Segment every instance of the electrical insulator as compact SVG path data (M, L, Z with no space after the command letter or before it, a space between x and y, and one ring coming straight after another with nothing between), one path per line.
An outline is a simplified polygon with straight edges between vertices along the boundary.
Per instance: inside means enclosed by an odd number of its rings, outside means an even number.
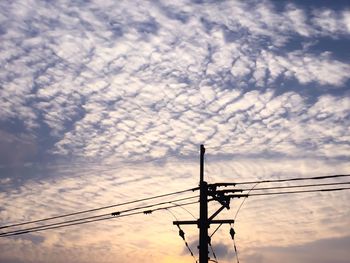
M181 229L179 229L179 234L182 239L185 240L185 234L183 230Z
M231 237L234 241L235 232L233 228L231 226L230 233Z

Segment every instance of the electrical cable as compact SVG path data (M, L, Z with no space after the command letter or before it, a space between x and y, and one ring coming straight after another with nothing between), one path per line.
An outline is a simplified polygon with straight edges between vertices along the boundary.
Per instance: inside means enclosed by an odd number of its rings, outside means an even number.
M218 260L216 255L214 249L211 244L211 239L212 235L208 237L209 239L209 243L208 243L210 247L215 260L216 261L212 260L212 261L218 263ZM195 216L187 209L181 206L178 206L183 209L188 213L196 220ZM181 230L179 225L176 226L179 228L179 231L183 231ZM176 205L177 205L176 203L172 202L170 203L172 203ZM188 248L190 251L191 253L191 249L188 247ZM176 216L174 215L173 215L174 217ZM178 221L177 218L176 221ZM189 245L185 244L187 246ZM210 258L209 261L211 261ZM197 263L197 260L196 261Z
M236 220L238 213L243 205L248 196L247 195L241 203L239 207L236 212L235 216L234 217L234 221ZM210 237L212 237L218 230L222 225L222 222L213 232ZM258 183L256 184L249 190L248 195L258 184Z
M194 259L196 263L198 263L198 262L188 243L185 238L185 233L178 224L177 226L179 230L179 235L183 240L189 252Z
M237 198L253 196L257 196L274 195L290 194L303 193L322 192L339 191L346 190L350 190L350 187L346 187L342 188L333 188L321 189L311 190L293 191L278 192L262 193L258 193L248 194L241 194L227 195L227 197L233 198Z
M337 175L320 176L312 177L301 177L297 178L277 179L264 180L254 181L239 182L233 183L220 183L210 184L213 186L233 186L241 184L248 184L265 183L284 182L292 181L307 180L319 180L337 178L346 177L350 177L350 174L339 174Z
M54 216L46 218L31 221L20 223L16 223L3 226L0 226L0 230L1 229L12 227L25 225L30 224L47 221L47 220L51 220L66 217L82 214L87 213L98 211L115 207L127 205L144 201L146 201L163 197L179 194L184 193L190 191L195 191L199 189L199 187L194 187L196 188L192 188L184 190L174 192L166 194L163 194L151 197L140 199L112 205L95 208L66 214Z
M336 182L338 183L333 183L315 184L309 184L297 185L281 186L265 187L261 187L257 188L253 187L253 189L231 189L217 190L217 192L222 193L240 192L249 191L248 193L253 190L255 191L266 190L286 189L291 188L295 188L314 187L329 186L342 185L346 185L350 184L350 182Z
M232 225L230 224L231 227L229 232L231 237L233 241L235 253L236 258L237 262L238 263L239 263L238 251L235 241L235 234L236 234Z
M123 213L126 213L131 212L137 210L153 207L157 206L171 203L171 201L164 201L166 202L162 202L154 204L138 207L115 212L86 217L82 218L74 219L66 221L55 223L47 224L42 226L38 226L27 228L23 230L15 230L2 233L0 233L0 236L2 236L10 234L14 234L18 232L36 230L36 229L40 229L44 227L48 227L64 225L72 223L74 223L85 220L94 220L100 218L108 218L112 216L119 216ZM195 198L198 198L198 196L190 196L192 197L187 197L175 200L176 201L182 201ZM175 206L179 206L178 204Z
M209 237L209 243L208 243L210 247L215 260L211 260L214 262L217 262L218 263L218 260L216 255L214 249L211 244L211 238L213 234L210 236ZM187 209L181 206L179 207L183 209L188 213L196 220L195 216ZM173 202L172 202L170 203L177 204ZM180 226L178 225L177 225L178 227ZM178 221L177 218L176 220Z
M185 239L185 234L184 232L178 224L177 226L179 230L179 236L184 240L185 244L185 245L189 251L191 255L194 259L196 263L198 262L193 253L192 250ZM169 202L176 205L176 207L179 207L183 209L187 212L195 219L194 215L188 210L182 206L174 202ZM169 210L166 210L172 214L176 221L178 221L177 217Z
M170 202L168 202L176 205L188 213L195 219L196 219L194 215L187 209L183 207L172 201Z
M281 189L296 188L313 187L325 186L340 185L345 185L350 184L350 182L340 182L336 183L332 183L316 184L296 185L284 186L271 187L253 188L254 191L263 190L268 190ZM249 190L248 195L251 190L248 189L242 189L242 191L247 191Z
M189 252L194 259L196 263L198 263L196 258L195 258L194 254L188 244L186 240L185 239L185 234L184 232L178 224L177 226L179 230L179 235L183 240L185 242L185 246L186 246ZM169 212L174 218L177 222L178 220L178 219L174 213L169 209L165 209L165 211ZM175 207L181 207L181 208L183 207L178 204L174 204L177 206ZM186 210L187 212L187 209Z
M346 188L326 189L307 190L301 191L290 191L284 192L266 193L254 194L250 194L251 191L256 190L268 190L285 188L302 187L324 186L329 185L345 184L349 184L349 182L345 183L336 183L320 184L292 186L273 187L259 188L254 188L261 182L257 182L248 192L247 194L242 195L240 196L244 196L244 199L241 203L237 210L234 218L234 222L236 222L236 219L240 210L245 202L247 200L248 196L271 195L276 194L284 194L305 193L311 192L326 191L332 191L345 190L350 189L350 188ZM233 241L236 257L237 263L239 263L238 251L235 240L234 235L235 237L235 233L231 225L230 233ZM213 234L215 233L220 226L220 224L216 230L215 230ZM243 189L243 191L247 191L248 189Z
M30 230L26 229L18 230L18 232L14 233L1 233L0 237L8 237L23 234L42 231L53 229L61 228L69 226L79 225L88 223L95 222L112 219L125 217L140 214L150 214L157 211L164 210L168 210L168 209L176 207L175 205L171 205L173 206L162 207L151 210L140 211L138 212L133 212L128 214L113 216L106 217L100 218L84 221L72 223L61 225L48 227L46 226L41 226L41 228ZM185 206L198 203L198 201L193 201L191 202L183 203L178 205Z
M177 222L178 220L178 219L174 213L169 209L165 209L165 211L169 212L174 218Z
M236 257L237 263L240 263L238 254L238 250L236 244L235 239L233 239L235 253Z
M243 200L237 210L234 217L234 222L236 222L237 217L240 210L247 199L250 192L254 190L254 188L260 183L256 183L248 192L246 197ZM234 237L235 236L235 232L232 225L231 226L230 233L233 241L234 247L237 263L239 263L238 252L238 251ZM219 227L221 226L220 224Z
M235 222L239 212L243 205L247 199L248 195L249 197L250 192L254 190L254 188L260 183L256 183L248 192L247 195L243 200L237 210L234 217L234 222Z
M208 242L209 246L211 249L211 251L215 260L212 261L218 263L218 260L216 255L214 249L211 244L211 236L208 237Z
M215 234L222 225L222 223L220 224L219 225L213 232L210 236L210 238Z
M350 190L350 187L345 187L343 188L333 188L321 189L311 190L293 191L280 192L264 193L259 193L255 194L255 193L249 195L249 196L253 196L270 195L288 194L303 193L320 192L340 191L346 190Z

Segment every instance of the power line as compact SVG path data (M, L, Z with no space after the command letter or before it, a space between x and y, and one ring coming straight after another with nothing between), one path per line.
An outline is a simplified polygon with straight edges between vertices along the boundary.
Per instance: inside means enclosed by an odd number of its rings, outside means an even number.
M234 221L236 221L236 219L240 210L244 204L247 199L248 195L249 197L250 192L254 190L254 188L260 183L257 183L250 189L249 190L246 197L244 198L237 210L234 217Z
M174 204L181 208L188 213L195 219L195 216L187 209L183 207L172 201L170 202L168 202Z
M233 198L237 198L253 196L257 196L274 195L291 194L302 193L321 192L339 191L346 190L350 190L350 187L345 187L343 188L331 188L321 189L311 190L293 191L278 192L262 193L245 194L241 194L227 195L227 197Z
M350 187L345 187L343 188L333 188L323 189L311 190L293 191L280 192L270 193L261 193L256 194L254 193L249 195L252 196L270 195L287 194L303 193L320 192L326 192L337 191L350 190Z
M194 254L187 241L186 240L185 236L185 232L183 231L179 225L177 225L177 226L179 230L179 235L182 239L184 242L186 247L190 254L194 259L196 263L198 263L198 262L195 256L194 255ZM170 209L166 209L166 211L170 213L174 218L176 220L178 220L176 216ZM178 207L179 207L183 208L184 207L177 204L174 204ZM186 211L188 211L187 208Z
M107 218L107 216L100 218L78 222L71 223L65 222L66 224L59 225L55 226L45 225L47 226L41 226L40 228L29 230L31 229L24 229L16 231L12 231L16 233L1 233L0 237L7 237L24 234L54 229L78 225L95 222L112 219L126 217L139 214L150 214L157 211L164 210L168 210L172 208L174 208L180 205L181 206L185 206L198 203L198 201L193 201L191 202L183 203L176 205L172 205L170 206L157 208L152 210L148 210L136 212L134 212L122 215L111 216L111 213Z
M163 194L151 197L135 200L117 204L106 206L91 209L70 213L45 218L21 223L9 224L10 225L1 226L0 229L2 229L12 227L25 225L30 224L37 223L49 220L72 216L81 214L93 212L97 211L111 208L141 202L168 196L184 193L190 191L195 191L199 189L199 187L194 187L196 188L192 188L184 190L174 192L166 194Z
M350 182L339 182L337 183L333 183L315 184L297 185L286 186L270 187L253 188L252 190L254 191L263 190L267 190L282 189L295 188L312 187L328 186L337 185L345 185L350 184ZM241 189L244 191L251 191L248 189Z
M266 183L285 182L291 181L310 180L319 180L337 178L346 177L350 177L350 174L341 174L337 175L320 176L312 177L301 177L297 178L277 179L264 180L250 181L243 182L229 183L220 183L210 184L213 186L219 186L217 187L224 186L233 186L243 184L247 184Z
M37 226L24 229L20 230L15 230L2 233L0 233L0 236L2 236L10 234L15 234L16 232L29 231L43 228L44 227L64 226L64 225L73 223L73 224L81 221L88 220L94 220L99 221L96 219L100 219L103 220L103 218L108 218L112 216L120 216L121 214L131 212L137 210L154 207L157 206L172 203L172 201L165 201L167 202L162 202L154 204L128 209L111 213L102 214L98 215L81 218L69 220L67 221L48 224L41 226ZM175 200L174 201L174 202L187 200L189 199L198 198L198 196L192 196L190 197L183 198ZM178 204L177 204L174 206L182 206Z
M249 194L258 184L259 183L255 184L251 189L247 189L245 190L249 190L247 196L245 196L243 201L241 203L236 212L234 217L234 221L236 221L237 216L241 208L245 202ZM213 232L210 236L211 237L217 232L222 225L223 224L219 224L219 225ZM222 190L222 192L229 191L231 190ZM244 191L242 188L241 190L237 190L240 191ZM236 189L232 191L237 191Z
M211 236L209 236L208 240L209 240L208 244L211 249L212 254L214 258L214 260L210 260L217 263L219 263L215 252L213 247L211 243Z
M234 222L236 222L237 217L239 213L239 212L247 199L251 191L253 191L255 188L259 183L256 183L252 188L248 190L247 196L245 197L244 198L237 210L234 217ZM235 233L235 232L232 226L231 225L230 234L231 236L233 241L235 253L237 263L239 263L238 250L236 244L235 237L234 239Z
M256 184L253 188L249 189L230 189L218 190L215 192L221 193L240 192L248 191L248 195L251 191L267 190L284 189L295 188L314 187L329 186L342 185L346 185L350 184L350 182L335 182L337 183L332 183L314 184L294 185L284 186L264 187L255 188Z
M234 218L235 223L239 212L246 200L247 200L248 196L254 196L254 194L250 195L251 191L262 190L266 190L281 189L290 188L309 187L322 186L341 185L346 184L350 184L350 182L344 182L340 183L334 183L316 184L298 185L290 186L270 187L266 187L256 188L256 186L260 183L256 183L251 189L240 189L243 191L248 191L247 195L246 195L238 208L234 217ZM239 262L238 255L238 251L235 240L233 237L234 246L237 262ZM219 225L215 230L212 235L219 229L221 225ZM224 193L227 190L223 190ZM237 191L237 189L233 190L236 191ZM289 193L293 193L292 192L289 192ZM297 192L293 192L294 193L296 193Z
M185 236L185 232L183 231L179 225L177 225L177 226L179 230L179 235L183 240L185 244L186 247L191 255L194 259L196 263L198 263L198 262L195 256L194 255L194 254L187 241L186 240Z

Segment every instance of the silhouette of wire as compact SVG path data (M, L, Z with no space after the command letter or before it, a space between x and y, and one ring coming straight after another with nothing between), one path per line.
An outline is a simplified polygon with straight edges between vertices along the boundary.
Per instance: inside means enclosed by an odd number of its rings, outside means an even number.
M181 229L180 225L177 225L178 229L179 229L179 233L180 237L184 240L185 244L185 245L189 251L189 252L194 259L196 263L198 262L192 251L192 250L185 239L185 234L183 230ZM184 207L174 202L169 202L175 205L177 206L175 207L179 207L181 208L191 215L194 219L196 219L194 215L187 209ZM173 213L171 213L177 221L179 221ZM169 212L171 211L169 210L168 210Z
M194 259L196 263L198 263L198 262L195 256L194 255L194 254L187 241L186 242L185 233L181 228L180 225L177 225L177 226L179 230L179 235L183 240L185 244L186 247L191 255Z
M169 196L184 193L190 191L195 191L199 189L199 187L194 187L196 188L192 188L184 190L159 195L150 197L126 202L112 205L95 208L66 214L54 216L36 220L28 221L28 222L9 224L10 225L1 226L0 229L1 229L18 226L42 222L55 219L67 217L81 214L93 212L106 209L127 205L140 202L151 200L155 199Z
M242 191L248 191L247 195L245 195L243 200L237 210L234 217L234 221L236 221L238 215L240 210L250 194L252 190L270 190L277 189L290 188L307 187L322 186L339 185L346 184L350 184L350 182L344 182L340 183L334 183L316 184L301 185L295 186L290 186L272 187L256 188L257 185L261 183L257 183L250 189L242 189ZM218 230L221 226L223 224L220 224L214 231L211 235L210 237L212 237ZM237 261L239 262L238 258Z
M239 212L242 207L247 199L251 191L255 189L254 188L260 183L256 183L248 192L247 195L243 200L237 210L234 217L234 222L235 222Z
M237 210L234 217L234 221L235 221L240 210L246 200L248 196L245 196L243 200ZM210 237L212 237L218 230L222 225L223 224L219 224L219 225L214 231L211 235ZM248 194L249 196L249 193L260 183L255 184L249 191Z
M350 175L350 174L341 174L337 175L320 176L312 177L301 177L297 178L277 179L264 180L250 181L243 182L229 183L216 183L212 185L219 186L233 186L243 184L248 184L265 183L284 182L292 181L309 180L319 180L328 179L345 177L349 177Z
M230 231L229 231L231 238L233 241L234 248L235 252L235 256L236 256L237 263L239 263L238 251L235 241L235 234L236 234L232 225L231 223L230 226Z
M152 210L147 210L125 214L118 215L114 216L109 215L107 218L107 216L100 218L90 220L80 219L80 221L71 223L65 222L61 222L65 224L53 226L47 225L41 226L34 229L25 229L14 231L10 233L1 233L0 237L7 237L19 235L29 233L42 231L54 229L61 228L69 226L73 226L78 225L95 222L112 219L126 217L139 214L151 214L154 212L162 210L166 210L177 207L174 204L170 206L157 208ZM193 202L182 203L178 205L185 206L190 205L198 203L198 201L191 201Z
M214 249L211 244L211 239L209 236L209 245L211 249L211 251L215 260L211 260L211 261L219 263L216 255Z
M233 239L234 248L236 257L237 263L240 263L238 254L238 250L236 244L235 239Z
M220 224L219 225L213 232L210 236L210 238L215 234L222 225L222 223Z
M218 262L218 260L215 253L214 249L211 244L211 240L209 243L209 245L210 247L215 260L215 261L213 260L209 260L211 261L219 263ZM179 205L178 206L183 209L187 212L195 219L196 219L194 215L187 209ZM174 202L170 202L172 203L176 205L178 205ZM210 239L212 235L208 238Z
M194 259L196 263L197 263L197 261L196 257L195 257L193 252L187 242L185 238L185 232L181 229L180 225L175 225L178 227L179 231L179 235L183 240L185 244L186 247L191 255ZM165 209L165 211L169 212L174 218L177 222L178 220L178 219L174 213L169 209ZM175 204L177 208L178 207L182 207L181 205L177 204Z
M187 209L183 207L172 201L173 202L168 202L174 204L182 209L188 213L195 219L196 219L194 215Z
M248 196L253 189L254 191L254 188L260 183L256 183L248 192L246 197L244 197L244 198L237 210L234 217L234 223L235 223L240 210L244 204L248 197ZM238 250L236 244L234 236L233 238L232 236L234 247L237 263L239 263Z
M318 189L310 190L294 191L276 192L265 193L261 193L245 194L239 194L227 195L227 197L234 198L238 198L254 196L260 196L273 195L292 194L303 193L322 192L341 191L346 190L350 190L350 187L346 187L342 188L334 188Z
M309 184L282 186L264 187L256 188L254 187L250 189L240 189L242 188L236 189L238 188L230 189L219 190L216 192L225 193L242 192L249 191L248 194L253 190L254 191L268 190L287 189L299 188L312 187L334 186L339 185L346 185L350 184L350 182L334 182L336 183L332 183L314 184Z
M345 185L350 184L350 182L336 182L338 183L333 183L315 184L297 185L284 186L270 187L266 187L256 188L250 189L248 193L253 190L255 191L262 190L267 190L282 189L295 188L312 187L326 186L339 185ZM243 191L247 191L249 189L242 189Z
M165 211L169 212L174 218L177 222L178 220L178 219L176 215L169 209L165 209Z
M321 189L311 190L293 191L280 192L264 193L259 193L255 194L255 193L248 195L250 196L254 196L271 195L288 194L303 193L320 192L340 191L346 190L350 190L350 187L345 187L343 188L335 188Z
M116 212L103 214L92 216L82 218L74 219L66 221L48 224L41 226L37 226L24 229L27 230L34 230L39 229L45 227L51 227L69 224L72 223L76 223L85 220L94 220L100 218L104 218L114 216L120 216L121 214L130 212L142 209L149 208L162 205L172 203L169 201L165 201L159 203L138 207ZM13 234L17 232L24 231L22 230L12 230L14 231L3 232L5 233L0 233L0 237L1 236L9 234ZM176 201L182 201L191 199L196 198L198 198L198 196L190 196L192 197L188 197L175 200ZM177 205L173 207L180 206L180 205L177 204Z

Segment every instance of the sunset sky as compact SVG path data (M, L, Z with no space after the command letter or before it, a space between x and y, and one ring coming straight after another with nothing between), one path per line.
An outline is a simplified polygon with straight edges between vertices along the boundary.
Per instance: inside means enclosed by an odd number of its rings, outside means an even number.
M199 144L206 146L205 177L209 183L346 174L350 173L350 5L348 0L240 1L195 0L191 1L41 0L0 0L0 226L120 203L195 187L199 180ZM235 222L236 240L241 263L308 263L348 263L350 256L350 190L292 195L251 197L247 199ZM194 262L172 222L176 219L191 220L198 215L198 204L186 207L187 211L180 207L147 215L139 215L11 237L0 237L0 263L62 263L66 262L87 263L137 262L156 263ZM220 263L236 262L228 225L223 225L212 238L212 244ZM196 226L183 226L187 241L197 258L198 230ZM219 219L232 219L241 201L234 199L230 209L219 214ZM140 203L144 205L190 196L196 193L187 193L178 196ZM218 204L210 203L210 212L218 208ZM120 208L106 210L112 213Z

